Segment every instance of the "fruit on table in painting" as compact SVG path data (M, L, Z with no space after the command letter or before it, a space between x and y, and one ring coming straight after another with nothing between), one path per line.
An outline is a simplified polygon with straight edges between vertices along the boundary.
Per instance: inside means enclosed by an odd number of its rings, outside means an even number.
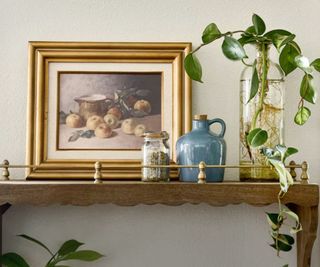
M106 123L102 123L98 125L95 130L95 136L99 138L107 138L111 137L112 133L112 130Z
M114 129L118 127L119 123L119 121L117 117L112 114L108 114L104 116L104 120L107 125L111 128Z
M123 115L120 109L120 108L117 107L113 107L108 110L107 114L111 114L117 117L119 121L120 119L121 121L121 119Z
M121 127L122 131L126 134L134 134L134 131L137 124L135 120L131 118L129 119L127 119L123 121Z
M73 113L69 115L68 115L66 119L66 125L71 128L79 128L83 126L83 121L80 115Z
M96 115L92 115L94 116L89 117L86 123L86 127L90 130L95 130L99 124L104 123L104 119L101 117Z
M135 136L140 137L144 136L143 135L146 131L146 126L144 124L140 124L136 126L134 130L134 132Z
M140 100L136 101L134 105L134 109L137 110L144 112L148 114L151 112L151 105L149 101L145 100L141 99L143 100Z

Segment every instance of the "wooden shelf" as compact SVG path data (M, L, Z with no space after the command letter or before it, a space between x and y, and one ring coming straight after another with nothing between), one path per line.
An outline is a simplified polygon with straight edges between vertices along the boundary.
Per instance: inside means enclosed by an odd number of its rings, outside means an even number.
M104 204L111 203L124 206L131 206L141 204L145 204L149 205L154 204L177 205L188 203L194 204L205 203L218 206L245 203L253 205L267 205L277 202L277 195L279 191L279 183L252 183L232 182L200 184L175 182L167 183L122 182L105 182L102 184L94 184L91 182L59 182L7 181L5 182L0 182L0 205L7 203L14 205L16 204L47 205L55 204L70 205L78 205L83 206L95 204ZM303 206L313 206L318 205L319 199L319 189L317 184L300 184L298 183L291 187L288 193L283 200L283 203L290 203Z
M181 205L187 203L196 204L205 203L215 206L223 206L231 204L239 204L244 203L252 205L261 206L277 203L277 195L279 191L279 183L257 183L231 182L200 184L176 182L162 183L124 182L123 181L115 182L109 181L102 184L95 184L92 182L73 182L65 181L61 182L35 181L0 181L0 216L12 205L25 204L40 206L46 206L55 204L66 205L86 206L96 204L104 204L111 203L123 206L132 206L140 204L153 205L153 204L176 205ZM316 184L306 184L296 183L290 189L281 202L289 205L299 216L303 227L303 231L299 232L297 238L297 267L306 267L310 266L313 243L316 238L318 221L319 186Z

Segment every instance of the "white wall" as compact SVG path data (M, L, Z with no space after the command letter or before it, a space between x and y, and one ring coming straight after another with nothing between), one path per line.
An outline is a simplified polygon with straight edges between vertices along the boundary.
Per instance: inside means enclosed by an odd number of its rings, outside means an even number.
M135 1L99 0L0 0L0 126L0 159L7 158L13 163L23 163L25 159L25 145L27 81L27 44L28 40L108 41L190 41L198 45L203 27L213 21L220 25L222 31L249 26L252 12L260 14L270 28L281 27L294 31L306 55L312 57L320 57L319 0L254 1L184 0L139 0ZM55 247L66 238L76 238L87 243L89 247L105 253L108 257L91 266L133 267L150 266L170 266L259 267L282 266L285 262L295 266L296 250L278 259L269 246L268 230L263 209L243 205L217 208L204 205L196 206L186 205L178 207L154 206L141 206L125 208L111 205L98 205L86 208L66 207L37 208L26 206L12 207L4 217L4 251L14 250L23 253L33 266L39 266L48 256L14 235L24 232L47 241L48 245ZM238 156L238 89L241 64L228 61L223 57L218 44L202 49L199 54L204 66L204 85L194 84L193 101L193 113L208 113L210 117L221 117L227 122L228 163L236 163ZM313 116L304 128L296 126L291 122L297 106L300 73L289 76L287 83L286 138L287 144L299 147L301 151L296 160L306 160L310 163L313 182L318 182L320 156L318 150L320 143L319 105L312 108ZM312 266L320 266L319 245L315 246ZM18 172L14 172L17 178L23 176ZM75 266L89 266L78 262ZM268 207L270 211L276 207Z

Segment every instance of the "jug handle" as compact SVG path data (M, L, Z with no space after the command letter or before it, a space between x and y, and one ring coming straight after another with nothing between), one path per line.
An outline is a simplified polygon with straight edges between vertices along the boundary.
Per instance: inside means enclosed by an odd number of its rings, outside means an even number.
M224 135L226 130L226 126L225 122L221 119L217 118L213 119L208 121L209 126L213 124L214 123L219 123L221 126L221 130L219 134L217 135L220 137L224 137Z

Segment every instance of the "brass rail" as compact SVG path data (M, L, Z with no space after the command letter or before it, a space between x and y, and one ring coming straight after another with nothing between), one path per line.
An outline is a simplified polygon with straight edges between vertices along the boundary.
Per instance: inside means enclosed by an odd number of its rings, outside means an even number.
M201 162L197 165L178 165L174 164L166 165L139 165L133 166L139 168L170 168L174 169L187 168L199 168L198 183L205 183L206 176L205 171L206 168L240 168L238 169L247 168L272 168L271 166L261 165L256 166L248 165L206 165L205 162ZM300 178L302 183L308 183L309 178L308 171L308 164L305 160L302 164L297 164L293 161L291 161L290 164L285 166L285 167L290 169L291 176L295 179L297 176L295 169L302 169ZM10 175L9 168L29 168L50 169L49 167L45 167L37 165L24 165L10 164L8 160L4 160L2 164L0 164L0 168L3 168L1 177L0 175L0 180L9 180ZM96 183L102 183L103 176L102 171L104 169L112 168L112 165L107 165L103 166L99 161L93 165L92 170L95 170L94 179ZM70 167L65 166L61 166L61 169L70 169ZM123 166L123 168L133 168L132 164L131 166Z

